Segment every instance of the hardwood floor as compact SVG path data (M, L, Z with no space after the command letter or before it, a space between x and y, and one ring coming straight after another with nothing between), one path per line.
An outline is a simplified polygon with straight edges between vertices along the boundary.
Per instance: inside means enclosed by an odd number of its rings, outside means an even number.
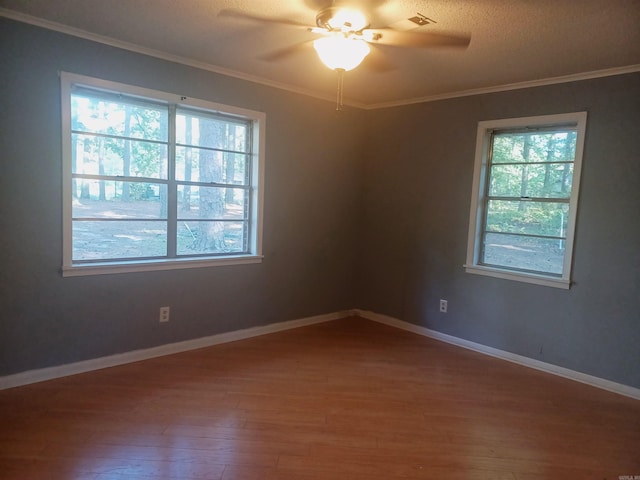
M352 318L278 333L0 392L0 479L113 480L117 479L316 480L459 479L469 480L616 479L623 475L640 475L640 402L362 319Z

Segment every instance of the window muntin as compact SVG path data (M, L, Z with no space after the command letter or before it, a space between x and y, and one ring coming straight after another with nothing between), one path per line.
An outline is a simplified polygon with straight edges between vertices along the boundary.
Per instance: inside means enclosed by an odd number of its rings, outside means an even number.
M260 139L264 129L264 114L214 104L66 73L62 75L63 103L63 147L65 159L65 196L64 255L63 274L103 273L212 265L216 264L243 263L260 255L262 156L263 149Z
M586 113L484 122L479 123L473 200L471 209L469 243L466 268L469 272L486 274L548 285L568 287L570 280L571 257Z

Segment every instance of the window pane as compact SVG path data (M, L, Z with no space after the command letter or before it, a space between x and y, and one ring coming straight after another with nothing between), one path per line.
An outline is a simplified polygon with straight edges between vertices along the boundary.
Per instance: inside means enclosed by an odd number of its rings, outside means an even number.
M557 275L561 275L563 270L565 241L548 239L525 237L515 235L493 234L489 233L485 235L482 264L490 265L512 269L518 269Z
M560 198L569 198L571 193L571 187L573 175L573 164L569 163L561 164L548 163L546 164L492 165L491 170L489 193L492 196L515 197Z
M80 92L71 95L72 130L146 139L150 140L167 141L168 135L168 110L165 106L134 100L128 102L124 99L118 100L116 96L80 90Z
M243 189L192 186L188 185L182 185L178 187L178 219L245 219L247 214L246 205L246 199L247 191Z
M158 178L167 179L167 145L137 140L129 140L95 136L90 134L72 134L72 169L73 173L100 175L113 175Z
M74 221L72 225L73 231L73 260L103 260L121 258L150 257L167 256L167 226L166 221Z
M139 218L155 218L159 216L154 213L160 207L166 211L166 205L167 189L166 185L146 182L125 182L113 180L95 180L79 178L72 179L73 187L73 207L83 211L83 205L88 205L90 201L95 206L97 201L105 202L106 208L112 208L108 205L128 211L128 216ZM138 207L140 211L140 215L133 214ZM162 214L166 217L166 213Z
M245 239L246 223L241 221L235 222L197 221L190 222L179 222L178 227L177 252L180 255L215 254L245 252L247 248Z
M135 219L152 218L156 219L167 218L167 202L166 185L132 182L122 182L99 180L73 179L73 190L76 194L72 206L74 218L128 218Z
M176 117L176 140L178 144L244 152L248 152L248 124L245 122L236 123L229 120L201 114L200 112L179 110Z
M246 174L247 155L185 147L176 147L176 179L180 181L207 182L243 185L247 185L249 181Z
M564 203L490 200L487 207L486 230L496 232L514 233L561 237L565 236L567 226L569 206Z
M555 162L574 161L575 153L576 132L572 130L559 129L554 131L529 133L521 132L495 132L493 136L492 155L492 163L548 162Z

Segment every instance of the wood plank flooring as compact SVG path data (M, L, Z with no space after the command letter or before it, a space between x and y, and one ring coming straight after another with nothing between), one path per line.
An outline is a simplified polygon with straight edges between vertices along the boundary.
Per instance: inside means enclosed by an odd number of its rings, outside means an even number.
M123 480L175 479L246 480L360 480L425 479L504 480L576 479L618 480L621 475L640 475L640 402L627 398L358 318L350 318L13 389L0 392L0 479Z

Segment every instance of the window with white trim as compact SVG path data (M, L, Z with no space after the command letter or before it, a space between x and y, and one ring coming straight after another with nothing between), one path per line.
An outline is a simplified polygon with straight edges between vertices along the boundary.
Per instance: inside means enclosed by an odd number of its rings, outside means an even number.
M196 267L260 261L261 230L264 114L209 102L72 74L62 73L62 89L64 190L64 229L63 275L69 275Z
M571 280L572 254L586 118L586 112L479 122L478 129L466 268L467 272L481 274L563 288L569 288Z

